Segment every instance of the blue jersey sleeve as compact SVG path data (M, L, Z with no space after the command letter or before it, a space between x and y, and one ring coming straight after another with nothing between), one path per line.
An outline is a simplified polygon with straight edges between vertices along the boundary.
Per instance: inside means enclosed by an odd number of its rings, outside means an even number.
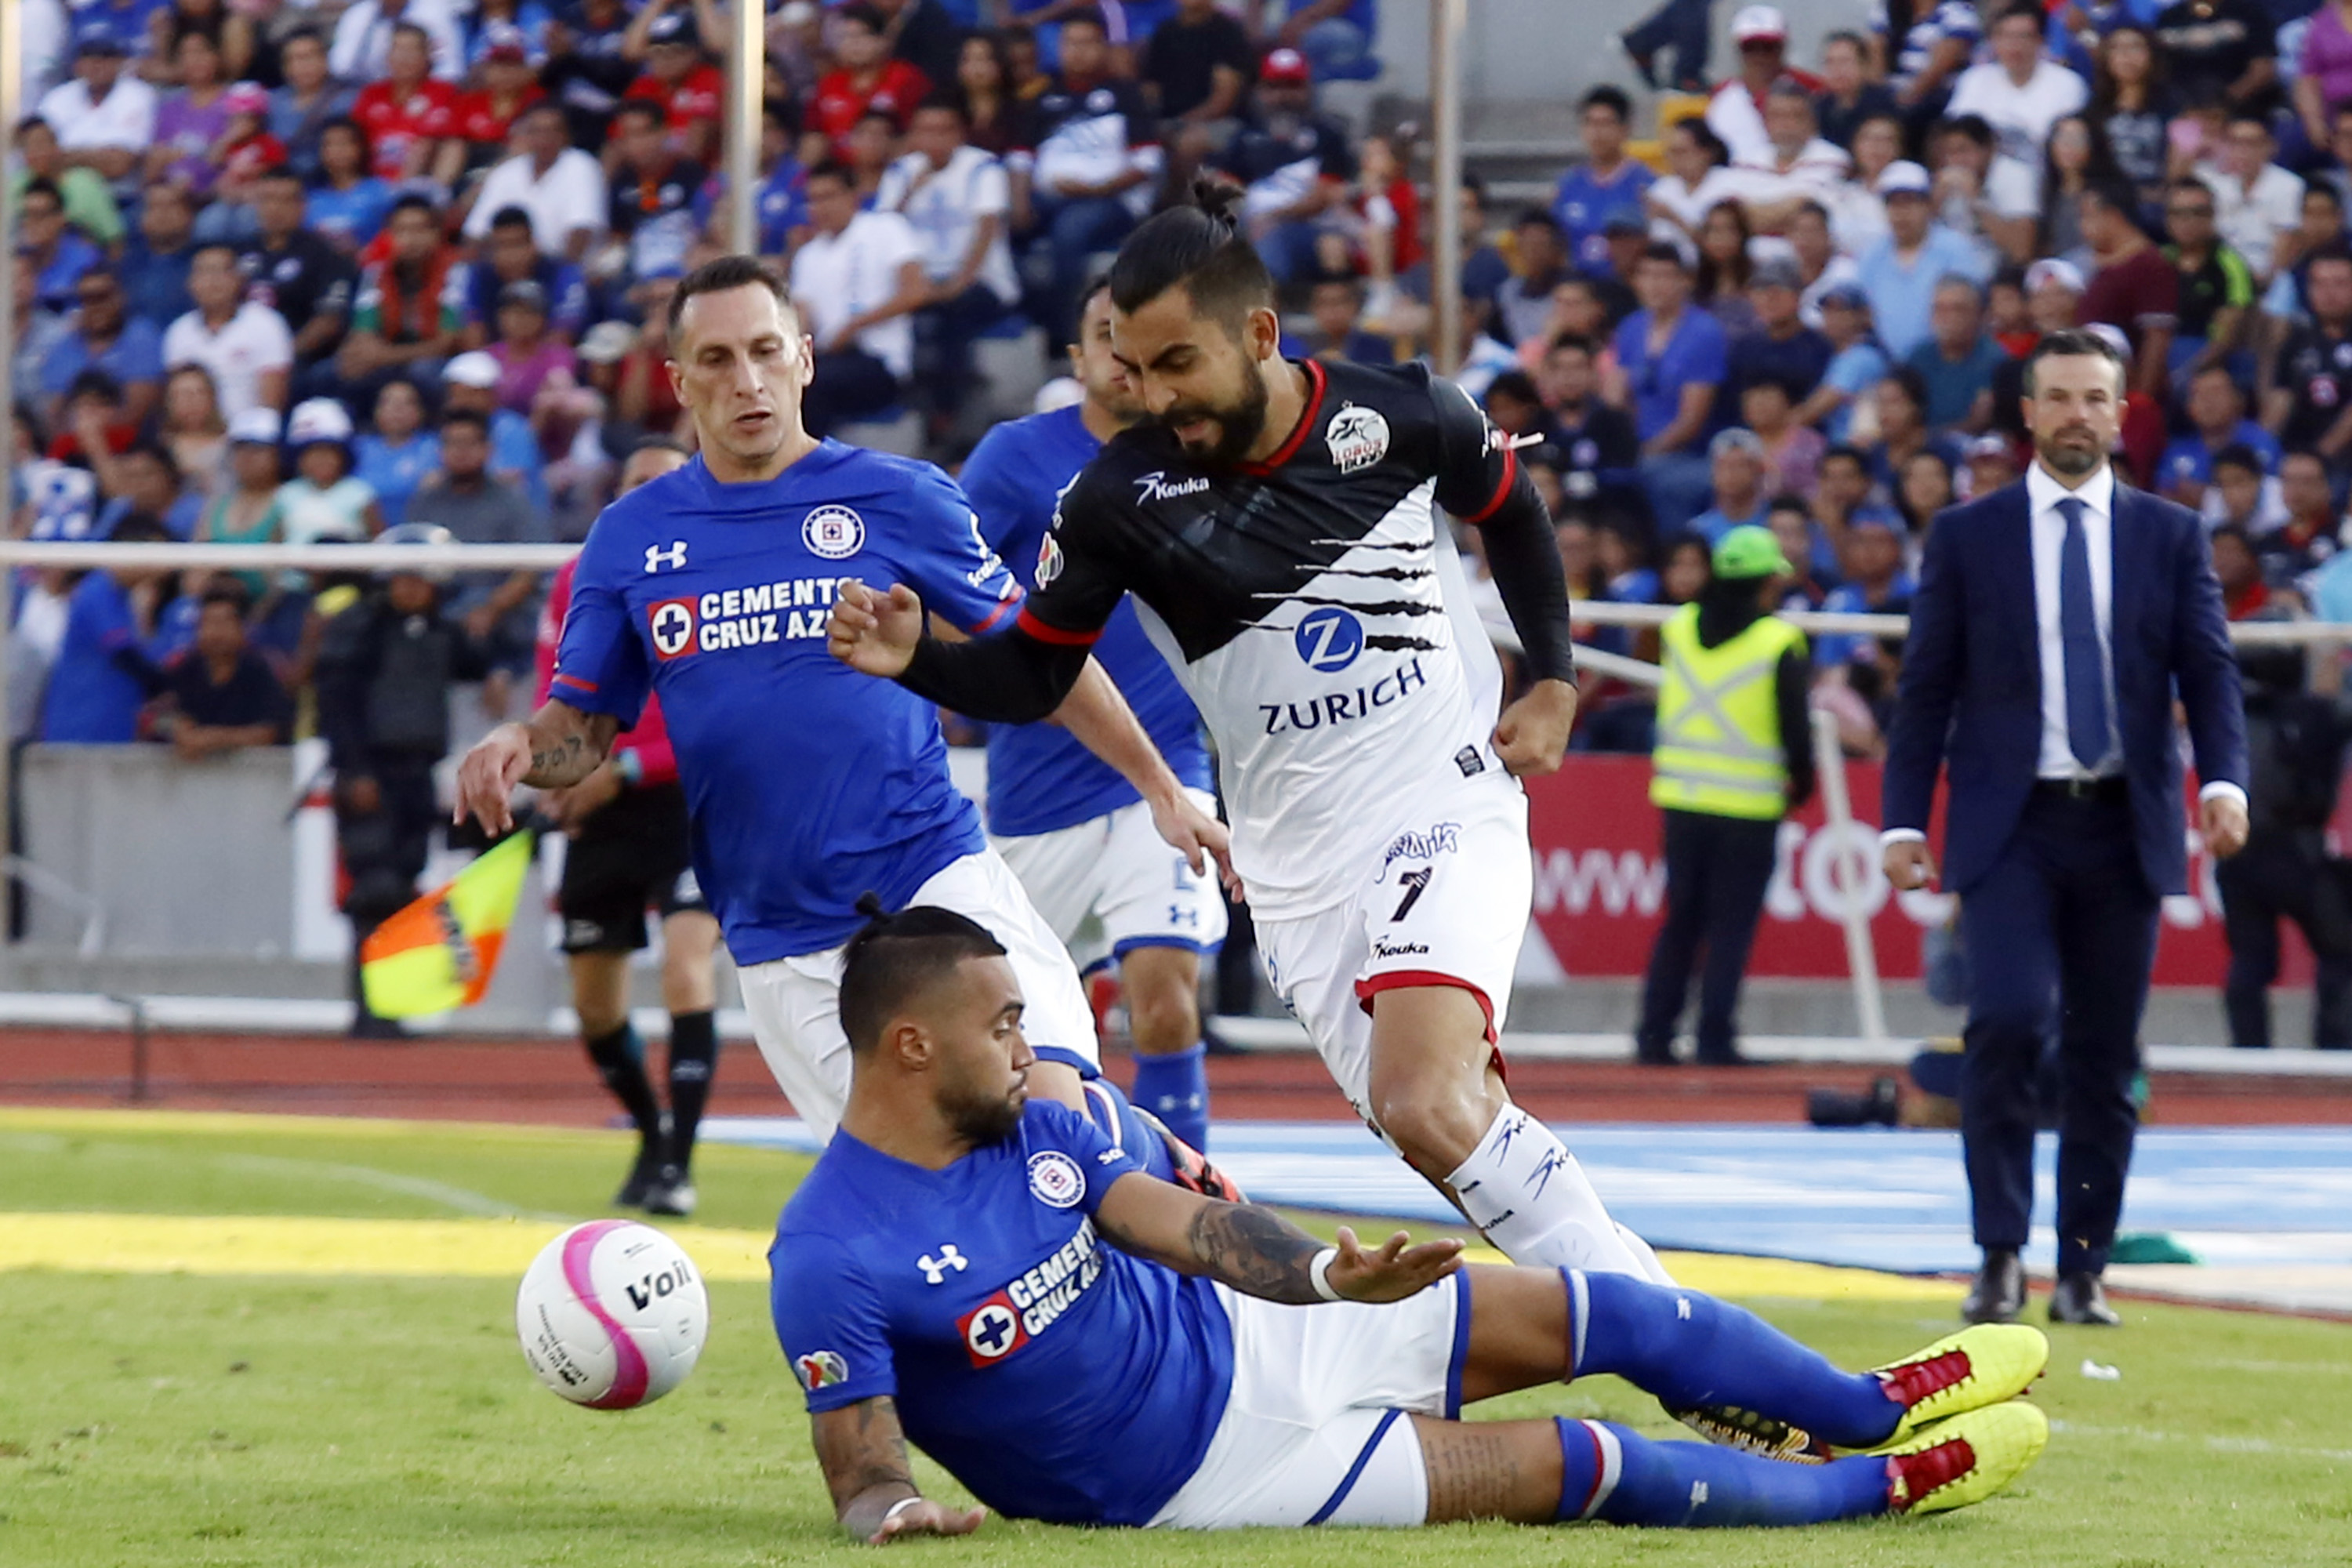
M622 591L628 547L607 519L593 531L582 554L564 624L549 696L583 711L615 717L625 730L634 726L642 710L650 685L650 664Z
M803 1388L812 1415L836 1409L866 1398L895 1394L898 1389L886 1316L878 1293L866 1269L841 1242L829 1237L797 1233L779 1236L772 1252L772 1315L779 1342Z
M1007 625L1024 597L1022 589L982 533L982 521L963 492L943 474L933 471L915 482L906 497L902 534L892 542L892 558L924 601L926 608L973 636Z
M984 544L1003 554L1010 539L1019 532L1033 505L1029 495L1040 476L1031 472L1024 485L1017 445L1010 433L1012 426L1000 426L981 439L961 469L958 480L970 500ZM1029 563L1008 560L1007 564L1024 584L1034 581L1028 574Z
M1091 1118L1055 1102L1034 1100L1028 1128L1033 1167L1040 1152L1057 1148L1069 1156L1084 1178L1083 1209L1092 1215L1117 1180L1129 1173L1148 1173L1137 1154L1114 1142Z

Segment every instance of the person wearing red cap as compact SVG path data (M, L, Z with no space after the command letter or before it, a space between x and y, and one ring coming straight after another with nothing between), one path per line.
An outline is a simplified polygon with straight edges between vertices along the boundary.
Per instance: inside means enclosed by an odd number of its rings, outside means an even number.
M1358 171L1345 127L1315 110L1311 67L1303 53L1286 47L1271 51L1261 65L1255 112L1212 164L1244 187L1241 217L1254 244L1278 284L1288 285L1318 271L1315 250L1328 215L1341 207Z
M1774 83L1790 78L1809 94L1818 94L1824 86L1818 78L1786 64L1787 21L1777 6L1759 4L1743 6L1733 17L1732 34L1740 52L1740 74L1716 88L1706 112L1706 122L1727 145L1736 163L1759 164L1771 161L1774 152L1764 117L1765 100Z

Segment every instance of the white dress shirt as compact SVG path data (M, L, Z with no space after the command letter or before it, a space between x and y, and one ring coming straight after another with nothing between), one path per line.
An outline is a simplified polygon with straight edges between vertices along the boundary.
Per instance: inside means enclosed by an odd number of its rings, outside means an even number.
M534 243L542 255L562 258L568 256L571 234L579 228L600 234L605 228L609 211L607 181L597 158L577 148L565 148L541 175L530 153L520 153L495 165L485 179L463 230L469 238L485 238L498 212L509 205L521 207L530 216Z
M845 323L889 301L898 293L900 270L908 262L922 262L922 247L912 226L898 213L861 211L839 235L814 232L794 254L790 279L792 294L807 313L817 341L831 347L845 346L830 342ZM901 382L911 374L913 352L912 317L901 314L861 331L853 345L877 359Z
M2036 639L2041 674L2041 733L2037 778L2061 781L2120 774L2122 763L2117 698L2113 674L2114 500L2116 483L2112 466L2105 465L2070 491L2036 459L2028 468L2025 483L2029 503ZM2109 750L2099 767L2086 771L2074 756L2069 734L2064 642L2062 620L2061 576L2066 522L2056 503L2070 497L2083 501L2082 525L2088 552L2093 603L2110 719ZM2245 805L2244 792L2237 784L2215 780L2200 786L2200 801L2228 795ZM1889 828L1881 834L1882 844L1924 840L1925 834L1914 828Z

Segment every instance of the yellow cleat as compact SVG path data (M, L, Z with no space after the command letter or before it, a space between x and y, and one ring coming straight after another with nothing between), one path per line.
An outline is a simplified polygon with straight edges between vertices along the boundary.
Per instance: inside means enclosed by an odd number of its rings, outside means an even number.
M1891 1513L1919 1515L1945 1511L1983 1501L2006 1489L2038 1458L2048 1440L2049 1420L2037 1407L2021 1399L1971 1410L1922 1427L1907 1441L1885 1451L1889 1468L1889 1505Z
M1927 1425L2007 1401L2023 1393L2045 1369L2049 1345L2042 1331L2023 1324L1983 1324L1970 1327L1897 1362L1873 1370L1889 1394L1906 1408L1891 1436L1870 1452L1891 1451Z

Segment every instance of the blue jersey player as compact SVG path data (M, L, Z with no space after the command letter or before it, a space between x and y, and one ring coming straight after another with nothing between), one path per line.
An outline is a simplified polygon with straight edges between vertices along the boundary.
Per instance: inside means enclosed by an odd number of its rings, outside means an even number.
M1462 1268L1455 1241L1360 1247L1347 1230L1330 1248L1269 1212L1150 1180L1088 1119L1026 1094L1034 1057L1015 967L988 933L954 912L919 906L874 921L846 949L838 999L855 1071L841 1129L784 1212L771 1255L774 1324L811 1408L814 1447L841 1523L856 1539L970 1531L982 1516L919 1495L906 1460L909 1439L997 1511L1068 1523L1195 1528L1322 1524L1404 1525L1482 1518L1685 1526L1789 1524L1954 1508L1996 1493L2033 1461L2048 1435L2041 1412L2017 1398L2045 1363L2047 1342L2025 1325L1978 1326L1886 1367L1848 1374L1739 1308L1633 1277L1545 1268ZM1845 1456L1803 1465L1696 1443L1653 1441L1614 1423L1565 1418L1461 1424L1462 1405L1513 1390L1607 1372L1685 1404L1725 1400L1801 1424Z
M932 706L847 675L825 652L826 610L845 578L917 579L944 618L976 633L1012 615L1023 592L984 543L961 491L934 467L809 437L799 415L813 361L783 287L752 258L726 257L683 280L670 309L673 382L698 430L699 457L613 503L583 550L548 701L530 721L494 730L461 764L458 810L502 831L515 784L567 788L593 770L654 690L659 693L688 804L694 870L734 958L761 1054L795 1108L822 1137L836 1123L850 1076L834 999L842 946L862 922L856 904L869 893L889 908L920 900L961 910L996 933L1036 1002L1042 1094L1084 1107L1096 1052L1093 1022L1071 960L983 838L975 811L952 787ZM1192 814L1165 822L1204 853L1222 849L1222 828L1191 805L1099 670L1090 693L1065 717L1147 784Z
M1137 790L1058 724L993 725L989 733L987 823L992 841L1084 972L1117 962L1137 1056L1133 1099L1193 1148L1206 1149L1209 1115L1198 1003L1200 955L1223 941L1227 913L1217 888L1160 838ZM1108 286L1094 291L1080 313L1080 342L1069 349L1072 369L1087 395L1076 405L998 426L974 449L960 476L986 540L1027 587L1034 587L1057 497L1113 435L1142 413L1111 351ZM1213 814L1211 765L1198 712L1167 662L1150 641L1131 604L1114 615L1092 649L1195 805Z

